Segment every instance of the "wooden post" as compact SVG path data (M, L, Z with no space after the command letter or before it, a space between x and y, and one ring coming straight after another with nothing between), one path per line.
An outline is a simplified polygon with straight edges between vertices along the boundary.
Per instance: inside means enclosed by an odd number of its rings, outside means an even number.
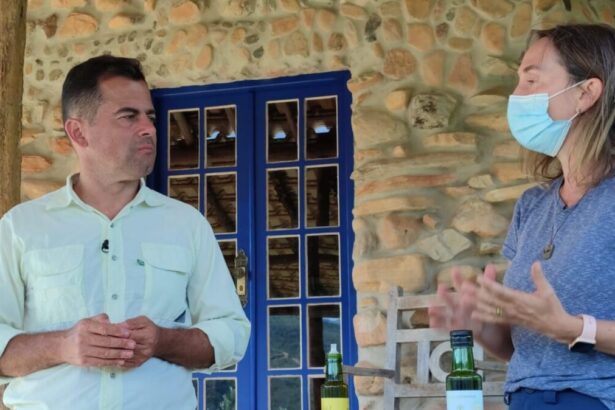
M2 107L0 111L0 216L20 201L21 165L21 156L19 150L19 143L21 135L24 54L26 38L26 20L27 0L0 0L0 103Z

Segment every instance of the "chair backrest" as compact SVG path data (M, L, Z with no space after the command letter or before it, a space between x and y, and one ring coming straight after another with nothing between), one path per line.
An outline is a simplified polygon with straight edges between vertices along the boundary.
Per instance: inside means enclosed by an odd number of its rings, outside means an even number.
M386 368L394 370L394 376L384 380L384 409L399 410L399 398L416 398L445 397L446 393L444 384L447 373L440 366L441 356L451 350L448 332L441 330L428 328L402 329L402 312L428 308L436 295L425 295L403 296L403 290L399 287L393 287L389 293L389 304L387 322L386 361ZM401 380L401 347L402 343L416 343L416 378L409 383ZM503 383L484 380L483 385L484 396L503 396ZM474 356L478 363L482 363L484 352L480 346L474 345ZM499 370L504 370L506 365L498 364L484 367Z

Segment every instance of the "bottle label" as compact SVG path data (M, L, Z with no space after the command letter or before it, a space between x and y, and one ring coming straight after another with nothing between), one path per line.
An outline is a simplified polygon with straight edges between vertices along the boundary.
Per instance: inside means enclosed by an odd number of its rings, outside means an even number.
M447 410L483 410L483 394L482 390L456 390L454 391L447 391L446 396Z
M349 398L321 398L321 410L349 410Z

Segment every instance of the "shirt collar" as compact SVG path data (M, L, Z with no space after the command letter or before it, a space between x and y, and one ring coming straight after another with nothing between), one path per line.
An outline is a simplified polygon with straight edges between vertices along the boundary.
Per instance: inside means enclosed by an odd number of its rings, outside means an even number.
M66 183L64 187L58 191L56 195L51 198L46 207L47 210L66 208L73 203L82 206L86 206L75 192L73 188L75 178L77 177L78 173L70 174L66 179ZM163 205L162 197L148 187L146 186L145 179L141 177L139 191L130 203L131 206L136 206L142 204L152 207L157 207Z

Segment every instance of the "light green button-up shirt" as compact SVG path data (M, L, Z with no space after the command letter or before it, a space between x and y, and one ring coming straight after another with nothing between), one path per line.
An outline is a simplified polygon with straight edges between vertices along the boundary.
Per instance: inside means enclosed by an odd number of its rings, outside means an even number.
M137 196L112 220L86 204L75 194L70 176L65 187L38 199L16 206L0 220L0 355L11 338L23 332L43 332L70 328L80 319L106 312L114 324L143 314L162 327L199 328L207 334L215 350L215 365L208 372L234 364L242 357L248 344L250 325L237 298L229 272L210 226L202 215L192 207L152 191L142 183ZM135 409L193 409L197 406L189 370L153 357L136 369L122 371L61 365L16 378L0 378L0 382L10 382L4 397L5 404L14 409Z

